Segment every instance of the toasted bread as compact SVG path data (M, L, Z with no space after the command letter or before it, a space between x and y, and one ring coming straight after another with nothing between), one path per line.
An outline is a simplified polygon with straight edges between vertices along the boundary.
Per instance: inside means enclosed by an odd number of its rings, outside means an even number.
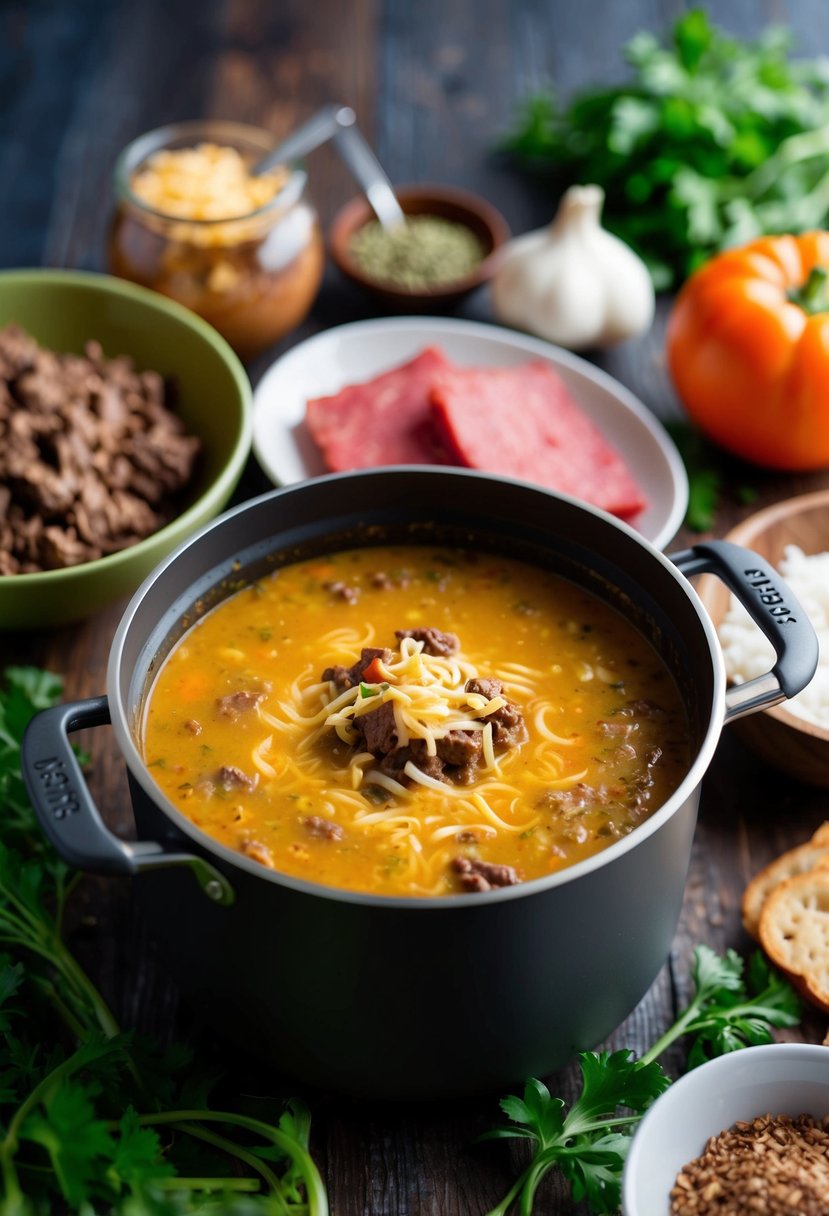
M761 870L749 883L744 892L741 905L742 921L747 932L759 941L759 924L764 903L777 885L795 876L808 872L824 861L829 865L829 823L824 823L810 841L785 852ZM823 843L815 842L818 835L822 837Z
M759 923L759 939L770 960L796 981L796 985L807 998L824 1011L829 1012L829 867L797 874L782 881L770 892L763 905Z

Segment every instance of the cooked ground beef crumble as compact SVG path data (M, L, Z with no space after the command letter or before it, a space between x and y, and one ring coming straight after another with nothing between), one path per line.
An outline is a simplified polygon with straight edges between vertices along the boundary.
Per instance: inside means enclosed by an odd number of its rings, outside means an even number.
M82 356L46 350L17 325L0 330L0 574L13 575L76 565L128 547L159 529L180 511L180 494L192 479L202 444L170 409L171 390L159 373L151 370L137 371L129 357L105 358L99 342L89 341Z

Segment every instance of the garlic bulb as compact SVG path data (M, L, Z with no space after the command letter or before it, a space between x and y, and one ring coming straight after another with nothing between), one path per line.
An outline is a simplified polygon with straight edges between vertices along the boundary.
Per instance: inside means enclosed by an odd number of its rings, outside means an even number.
M645 331L651 325L654 309L654 293L650 276L643 262L626 244L602 228L600 220L604 191L596 185L570 187L563 197L556 215L549 227L513 239L504 248L491 285L492 306L498 320L513 327L524 329L559 345L574 349L608 346Z

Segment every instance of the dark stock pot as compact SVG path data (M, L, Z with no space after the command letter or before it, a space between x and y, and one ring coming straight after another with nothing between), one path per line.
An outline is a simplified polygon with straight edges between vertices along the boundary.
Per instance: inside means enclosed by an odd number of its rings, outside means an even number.
M215 1027L281 1070L306 1082L363 1096L414 1099L493 1090L550 1070L606 1038L645 994L669 952L682 901L701 784L725 722L792 696L810 680L817 662L817 639L799 605L763 558L724 542L704 542L667 558L629 527L598 511L523 483L453 469L399 468L324 477L271 493L227 513L178 549L146 579L123 615L111 648L106 696L46 709L31 722L23 746L23 772L43 829L68 864L97 873L134 876L146 913L183 990ZM279 874L211 840L164 798L141 759L138 740L144 698L162 660L197 616L248 579L288 562L341 547L406 540L504 552L554 569L620 609L656 645L680 687L690 722L693 761L675 794L633 833L569 869L541 879L489 892L437 898L396 898L343 891ZM770 674L728 690L715 630L686 576L712 571L730 585L775 646L777 660ZM138 839L129 843L110 834L91 799L67 737L73 730L111 722L127 766Z

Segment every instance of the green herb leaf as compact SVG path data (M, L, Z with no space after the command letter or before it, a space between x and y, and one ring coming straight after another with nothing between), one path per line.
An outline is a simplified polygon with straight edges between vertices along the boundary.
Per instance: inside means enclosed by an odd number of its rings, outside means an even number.
M643 1058L655 1059L680 1037L690 1036L689 1064L692 1068L702 1061L746 1045L772 1041L771 1028L797 1025L803 1009L800 999L782 975L772 969L761 956L752 960L746 982L743 978L743 960L734 950L728 950L725 956L718 956L708 946L702 945L695 950L692 976L695 987L694 996L681 1016Z
M20 1010L9 1006L9 1002L17 993L22 983L24 971L22 963L12 963L9 955L3 953L0 957L0 1032L8 1032L11 1022L15 1015L19 1015Z
M523 1100L513 1096L502 1099L501 1106L509 1118L520 1124L524 1124L543 1147L553 1143L563 1130L565 1105L561 1100L552 1098L548 1089L540 1080L530 1079L525 1086Z
M38 1143L47 1151L62 1194L67 1201L77 1204L91 1195L93 1180L107 1169L114 1156L115 1144L108 1131L106 1122L96 1118L90 1093L85 1085L69 1080L45 1096L43 1108L30 1115L21 1128L20 1138ZM95 1057L89 1053L91 1063Z
M636 1060L629 1048L613 1052L583 1053L579 1056L583 1082L581 1095L570 1111L565 1122L565 1131L574 1134L593 1125L596 1120L621 1105L640 1112L669 1086L669 1079L658 1064Z
M570 1181L573 1200L577 1202L586 1199L594 1213L615 1213L620 1206L622 1172L630 1142L630 1136L619 1132L611 1132L577 1146L577 1150L561 1156L560 1167L565 1177Z
M296 1099L290 1099L286 1109L280 1117L278 1125L281 1130L299 1144L308 1150L310 1138L311 1117L310 1112L303 1102Z
M771 1040L771 1027L797 1024L801 1003L791 987L758 953L752 959L744 982L742 958L731 949L722 957L703 944L695 949L692 967L693 998L671 1028L640 1060L629 1049L581 1053L582 1090L568 1112L562 1099L552 1097L542 1081L528 1080L522 1098L511 1095L501 1101L501 1109L513 1123L486 1133L481 1139L527 1138L534 1143L533 1159L501 1202L487 1216L505 1216L519 1200L521 1216L531 1216L536 1189L548 1171L556 1166L570 1183L574 1203L585 1199L594 1213L615 1213L620 1201L622 1171L632 1131L643 1113L671 1082L656 1059L678 1038L690 1035L689 1068L714 1055Z
M132 1191L140 1191L152 1182L175 1175L175 1167L164 1159L164 1151L158 1135L153 1129L139 1125L136 1111L130 1106L126 1109L119 1122L117 1139L113 1155L112 1172Z
M299 1103L290 1106L277 1125L231 1113L216 1115L205 1103L217 1078L208 1064L197 1063L193 1048L176 1045L163 1049L148 1039L121 1034L103 999L61 939L62 910L77 878L56 857L38 827L20 772L20 742L32 714L54 702L62 688L59 678L33 668L8 668L0 692L0 805L3 811L3 839L0 843L0 935L7 951L0 955L0 1171L4 1186L0 1216L40 1216L69 1209L81 1216L190 1216L327 1216L326 1192L308 1150L309 1114ZM234 1125L273 1144L279 1172L257 1159L252 1149L225 1136L225 1128ZM240 1167L223 1177L218 1174L228 1156ZM162 1140L153 1123L169 1123L170 1135ZM135 1112L152 1105L149 1115Z
M712 253L763 232L797 231L825 226L829 210L829 183L825 169L829 143L829 72L826 59L791 59L791 39L784 29L771 27L757 40L737 41L712 24L703 9L691 9L677 21L665 47L648 31L636 35L624 50L633 75L629 82L582 92L564 108L547 92L529 97L518 114L515 128L501 146L522 165L542 176L556 194L575 182L595 182L605 189L604 219L608 227L639 252L650 268L657 290L673 285Z
M802 1010L800 999L785 979L771 967L759 952L755 953L750 964L746 981L742 978L743 960L732 950L722 959L707 947L700 945L695 953L694 976L697 988L698 1011L686 1028L686 1033L695 1037L689 1052L689 1066L694 1067L708 1059L747 1046L772 1042L771 1028L793 1026L800 1021Z
M742 987L743 961L734 950L728 950L724 956L720 956L708 946L700 945L695 949L692 976L697 992L698 999L703 1003L720 997L727 993L739 992Z

